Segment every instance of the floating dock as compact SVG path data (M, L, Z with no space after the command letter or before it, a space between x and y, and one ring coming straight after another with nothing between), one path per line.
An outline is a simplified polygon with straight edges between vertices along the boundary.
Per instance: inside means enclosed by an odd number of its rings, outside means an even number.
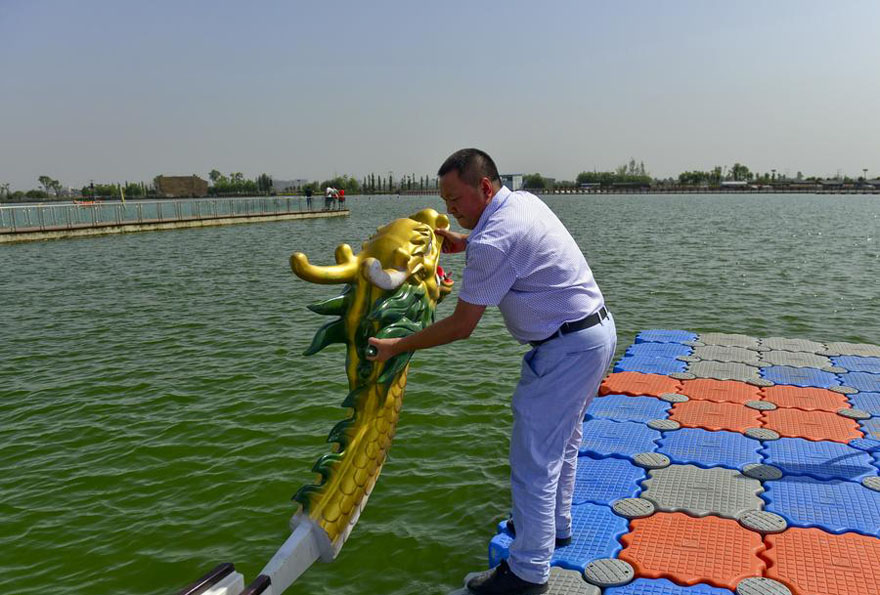
M46 204L14 206L0 206L0 244L113 234L273 221L348 216L349 209L317 210L303 207L302 200L294 197L256 197L250 198L138 201L98 203Z
M550 593L577 595L880 595L880 346L712 333L697 334L679 330L643 330L609 374L587 410L574 495L572 544L554 551ZM513 539L502 521L489 545L489 567L506 558Z

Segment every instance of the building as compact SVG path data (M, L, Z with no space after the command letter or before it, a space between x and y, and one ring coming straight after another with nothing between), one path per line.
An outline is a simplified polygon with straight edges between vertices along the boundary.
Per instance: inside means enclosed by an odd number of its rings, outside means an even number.
M522 189L523 185L523 174L501 174L500 177L503 185L507 186L510 190L515 191Z
M195 175L189 176L169 176L159 175L154 180L154 184L159 195L166 198L193 197L205 197L208 193L208 182Z

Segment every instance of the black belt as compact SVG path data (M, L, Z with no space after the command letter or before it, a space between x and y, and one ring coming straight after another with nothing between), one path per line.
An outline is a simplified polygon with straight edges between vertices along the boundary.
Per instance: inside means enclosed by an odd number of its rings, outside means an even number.
M589 328L598 324L607 317L609 313L603 305L599 310L583 319L577 321L564 323L557 331L548 337L541 340L532 341L528 342L534 347L538 346L560 336L581 330Z

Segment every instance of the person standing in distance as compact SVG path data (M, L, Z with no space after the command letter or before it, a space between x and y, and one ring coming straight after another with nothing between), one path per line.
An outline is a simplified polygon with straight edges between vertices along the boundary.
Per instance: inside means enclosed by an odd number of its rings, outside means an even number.
M513 423L510 447L512 518L507 527L516 533L508 560L467 582L470 592L483 595L530 595L548 591L549 563L555 546L570 543L572 531L571 504L585 409L595 394L617 346L615 324L586 260L574 239L548 206L530 192L513 192L502 184L495 164L488 154L478 149L462 149L452 154L439 169L440 189L448 213L464 228L472 231L468 235L440 229L444 252L467 252L458 301L453 314L416 333L400 339L369 339L378 352L371 359L382 362L399 353L432 347L469 337L488 305L498 307L513 338L532 347L523 357L520 379L512 397Z

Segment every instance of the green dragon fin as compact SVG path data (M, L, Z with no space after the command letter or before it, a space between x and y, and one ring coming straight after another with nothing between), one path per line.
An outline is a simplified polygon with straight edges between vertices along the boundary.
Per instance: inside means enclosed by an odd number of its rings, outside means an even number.
M307 356L312 355L320 351L328 345L338 343L347 343L345 332L345 322L342 318L330 322L321 327L316 333L309 348L304 351L303 355Z

